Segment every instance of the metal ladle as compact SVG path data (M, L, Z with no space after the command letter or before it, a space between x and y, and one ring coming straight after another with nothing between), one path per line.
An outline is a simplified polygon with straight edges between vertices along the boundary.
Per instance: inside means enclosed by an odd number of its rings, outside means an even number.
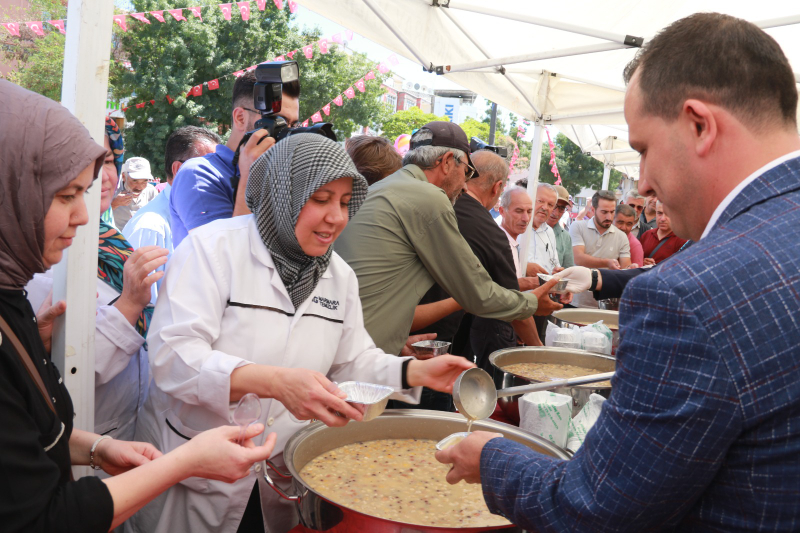
M496 390L494 382L487 372L479 368L472 368L463 372L454 383L453 390L454 403L460 413L470 420L479 420L487 418L495 411L498 398L518 395L532 392L549 390L562 387L568 387L605 381L614 376L614 372L609 372L527 385Z

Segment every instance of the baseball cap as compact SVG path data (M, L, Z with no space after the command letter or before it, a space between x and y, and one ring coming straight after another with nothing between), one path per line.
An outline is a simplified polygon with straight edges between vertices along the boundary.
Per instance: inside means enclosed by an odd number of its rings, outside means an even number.
M415 133L425 130L429 130L433 138L414 142L414 135L410 144L410 150L426 145L452 148L457 149L462 151L466 154L467 164L474 173L473 178L479 177L479 173L470 158L470 149L469 142L465 133L461 127L451 122L441 121L436 121L426 124Z
M152 180L154 179L151 173L151 169L149 161L147 159L140 157L132 157L125 161L122 168L122 173L127 173L131 179L138 180Z
M556 190L558 195L558 200L556 201L562 201L569 202L570 200L570 196L566 188L560 185L553 185Z

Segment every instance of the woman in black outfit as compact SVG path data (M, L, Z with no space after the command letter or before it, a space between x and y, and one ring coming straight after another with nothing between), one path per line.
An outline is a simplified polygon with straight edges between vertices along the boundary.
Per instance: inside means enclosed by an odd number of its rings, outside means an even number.
M165 456L149 444L120 441L73 428L72 400L39 336L35 316L22 287L38 272L43 272L59 261L79 226L89 222L83 196L101 168L106 150L95 143L80 123L66 109L54 102L0 79L0 319L0 488L0 527L1 531L100 532L116 527L159 493L183 479L194 476L233 481L247 475L251 465L268 457L275 442L273 434L261 448L248 441L244 447L234 443L239 429L228 426L205 432ZM71 465L89 465L115 476L104 481L90 476L71 482ZM262 425L251 426L248 439L263 431Z

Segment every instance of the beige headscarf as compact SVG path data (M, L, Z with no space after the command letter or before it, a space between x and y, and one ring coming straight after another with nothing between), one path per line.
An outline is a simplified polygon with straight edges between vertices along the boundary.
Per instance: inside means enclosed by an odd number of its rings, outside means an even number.
M42 255L44 243L44 220L56 193L77 177L79 173L94 161L96 176L101 169L106 150L93 140L83 125L63 106L38 94L26 90L4 80L0 80L0 289L20 289L37 273L45 271Z

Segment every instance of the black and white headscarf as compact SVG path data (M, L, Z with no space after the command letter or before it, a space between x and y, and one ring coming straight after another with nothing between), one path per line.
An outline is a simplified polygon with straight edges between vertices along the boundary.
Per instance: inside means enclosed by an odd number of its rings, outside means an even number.
M329 264L333 250L331 246L323 256L315 257L306 255L297 240L295 233L295 227L300 211L314 192L324 185L343 177L351 177L353 181L353 191L349 206L349 219L353 217L365 199L368 185L365 179L357 170L350 157L341 146L322 135L307 133L290 136L280 141L266 152L251 165L246 192L246 202L255 217L257 227L262 240L270 251L278 272L296 309L310 296Z

